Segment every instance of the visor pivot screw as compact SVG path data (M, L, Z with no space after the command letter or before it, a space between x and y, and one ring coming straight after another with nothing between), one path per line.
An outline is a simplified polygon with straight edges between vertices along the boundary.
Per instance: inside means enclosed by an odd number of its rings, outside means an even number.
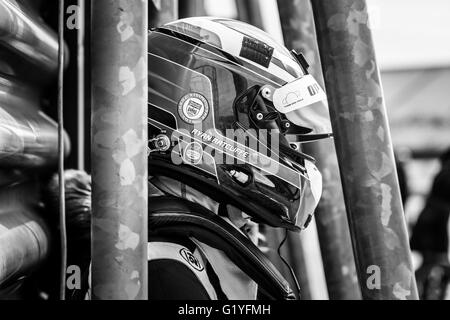
M261 93L262 97L268 100L271 100L272 96L272 91L270 87L266 86L262 88Z
M171 141L168 136L161 134L156 137L157 138L152 139L149 141L150 149L151 151L155 151L164 152L170 149L171 143Z
M262 113L258 113L256 116L257 120L259 121L263 120L264 117Z
M294 144L291 144L291 148L295 150L299 149L298 148L298 146Z

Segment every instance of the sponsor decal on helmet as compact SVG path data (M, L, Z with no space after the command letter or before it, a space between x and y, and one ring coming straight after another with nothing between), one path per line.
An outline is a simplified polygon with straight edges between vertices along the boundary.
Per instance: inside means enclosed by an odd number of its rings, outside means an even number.
M199 137L205 142L211 143L215 145L224 151L227 151L232 152L239 156L246 158L250 157L249 156L249 152L230 143L227 143L225 137L217 137L211 134L203 132L203 131L196 129L191 130L191 135Z
M201 162L203 154L203 148L200 143L196 142L193 142L188 145L184 150L183 155L183 159L186 163L193 164L198 164Z
M257 39L248 37L244 37L240 54L240 58L241 57L248 59L266 68L270 67L269 66L274 52L274 48L263 42Z
M275 90L273 94L273 102L276 109L280 112L286 114L321 101L326 100L326 95L324 91L317 82L311 75L306 75Z
M184 248L180 250L180 254L184 260L188 262L195 270L199 271L203 271L204 269L203 265L201 263L190 251L185 248Z
M178 112L183 121L191 124L203 122L209 114L209 105L207 99L202 95L198 93L190 93L184 96L183 96L178 105Z

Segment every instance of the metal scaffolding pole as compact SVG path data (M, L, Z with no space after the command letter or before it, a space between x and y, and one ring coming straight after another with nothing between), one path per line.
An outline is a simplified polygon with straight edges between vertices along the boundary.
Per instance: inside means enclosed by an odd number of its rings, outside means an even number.
M194 17L199 16L205 16L206 14L205 8L204 5L205 0L184 0L180 2L179 3L179 14L180 18Z
M289 233L286 243L281 247L281 255L290 265L297 279L300 289L300 297L296 294L297 298L304 300L314 300L311 291L311 282L307 271L306 263L304 257L304 251L301 244L300 235L297 233ZM260 231L265 237L266 250L265 254L274 265L286 279L293 290L295 291L296 284L288 268L283 262L278 254L278 250L279 244L283 241L285 230L283 229L264 226Z
M77 154L77 168L80 170L85 170L85 156L86 148L85 139L86 141L85 132L86 123L85 125L85 99L84 101L85 93L85 50L84 46L85 42L85 0L78 0L79 13L79 27L77 31L77 93L78 97L77 106L77 118L78 128L77 133L78 137Z
M312 241L308 245L312 250L308 250L309 256L305 255L306 251L302 242L308 235L304 231L302 235L293 232L289 232L285 243L281 249L281 255L288 262L292 269L300 287L300 300L311 300L324 298L321 294L321 286L315 286L314 279L318 279L316 271L321 268L309 269L307 262L317 262L311 254L315 249L319 250L318 241L314 243L314 238L310 238ZM283 43L283 38L280 21L272 18L278 16L278 8L276 0L255 0L250 2L238 1L238 11L240 20L246 19L252 24L259 27L268 33L280 43ZM292 288L297 287L289 269L284 263L278 253L278 246L283 241L285 234L285 230L280 228L265 227L263 233L266 238L266 242L269 249L266 254L276 267L288 281Z
M347 219L335 148L332 140L331 139L303 145L306 153L313 155L317 160L317 165L323 176L323 195L315 214L326 279L329 298L335 300L360 299L361 295L358 285L355 265ZM312 11L309 0L278 0L281 23L285 43L287 47L303 53L310 64L309 72L316 78L320 85L324 88L324 83L317 44Z
M150 1L149 8L149 27L151 28L160 26L164 24L178 19L179 5L178 6L179 0L154 0Z
M92 78L91 82L92 118L92 207L93 211L92 228L92 289L93 299L142 300L147 298L147 236L147 155L146 151L147 131L147 49L148 5L147 1L133 0L122 1L105 0L92 2L91 39Z
M365 0L312 0L312 4L322 65L324 73L336 148L356 261L356 266L363 299L417 299L417 290L399 188L379 71L376 61L366 4Z
M249 23L259 28L263 29L263 24L260 6L261 6L260 0L246 0L244 1L240 0L236 0L236 5L238 13L239 20Z

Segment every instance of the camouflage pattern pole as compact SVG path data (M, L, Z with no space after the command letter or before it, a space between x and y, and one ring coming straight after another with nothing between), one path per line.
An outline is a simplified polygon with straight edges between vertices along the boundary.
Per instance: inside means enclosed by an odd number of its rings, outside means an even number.
M360 299L361 295L357 280L356 270L348 225L335 148L332 140L328 139L314 143L304 144L304 151L317 159L317 165L323 176L323 195L315 214L327 284L329 299L336 300ZM303 53L310 64L309 72L316 78L320 85L324 88L324 83L317 44L312 11L309 0L278 0L279 9L284 40L287 47Z
M194 17L201 16L205 16L206 14L204 3L205 0L184 0L180 2L179 3L179 14L180 18Z
M263 18L261 12L260 6L264 4L264 0L244 0L246 1L237 0L236 5L238 13L239 20L249 23L263 30Z
M321 60L323 67L333 129L350 229L353 243L357 270L363 299L417 299L417 290L399 188L379 71L376 61L366 4L365 0L311 0L313 9Z
M147 270L147 156L146 148L147 134L147 12L147 2L139 0L103 0L92 2L92 42L92 81L91 86L92 98L92 207L93 211L92 232L92 287L93 299L143 300L148 298L147 285L148 281Z
M178 19L179 6L178 5L178 0L153 0L149 2L149 27L151 28L158 27L164 24Z

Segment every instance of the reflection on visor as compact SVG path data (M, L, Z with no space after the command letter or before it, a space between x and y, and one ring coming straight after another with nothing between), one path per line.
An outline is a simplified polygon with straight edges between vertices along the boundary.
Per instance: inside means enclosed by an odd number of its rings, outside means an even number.
M308 225L320 200L322 193L322 176L316 166L311 162L306 160L305 165L309 179L306 182L304 186L304 191L301 203L297 214L297 218L296 225L302 229L305 229Z

